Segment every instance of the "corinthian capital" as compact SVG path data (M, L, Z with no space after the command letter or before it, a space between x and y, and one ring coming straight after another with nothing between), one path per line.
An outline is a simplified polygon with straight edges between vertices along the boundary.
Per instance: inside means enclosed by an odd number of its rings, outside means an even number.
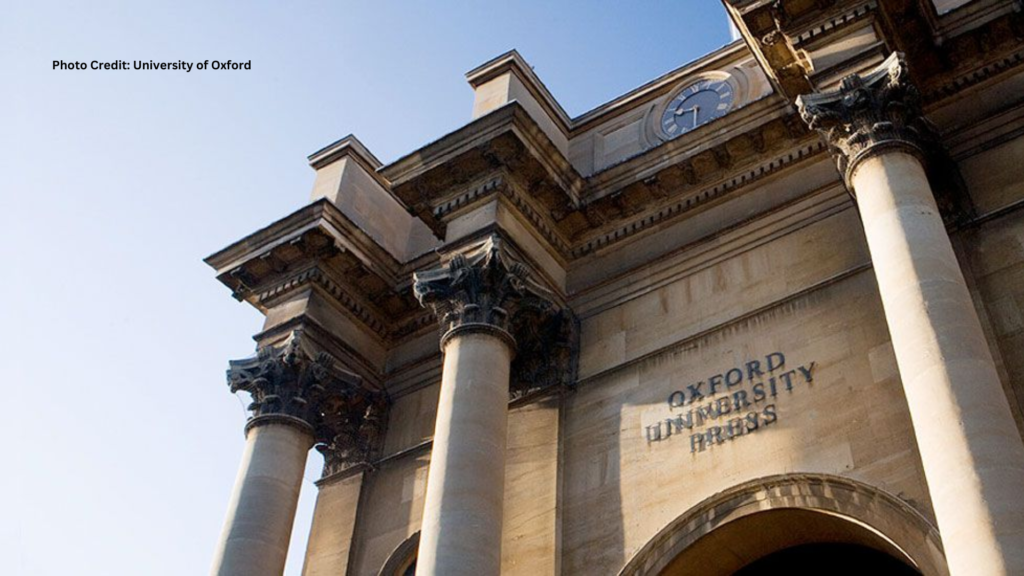
M329 353L309 350L303 343L302 332L297 330L292 333L286 345L280 348L266 347L259 349L257 357L229 362L228 383L232 392L244 391L250 394L252 401L248 408L252 413L245 429L273 422L295 426L311 434L317 448L325 457L325 475L335 472L346 465L366 462L376 441L382 421L381 414L387 407L387 399L384 393L364 388L360 377L341 369Z
M809 94L798 97L796 103L802 118L810 128L817 130L827 142L851 190L851 176L858 163L865 158L888 149L897 148L919 153L930 147L934 131L921 112L919 92L909 81L906 63L901 53L892 53L878 68L864 76L852 75L842 80L840 88L832 92Z
M521 263L513 261L502 251L500 238L493 236L478 245L453 257L446 266L414 274L414 292L421 305L432 308L441 325L442 342L458 331L477 330L495 333L515 345L513 318L524 309L547 309L551 306L546 290L531 280L528 269Z

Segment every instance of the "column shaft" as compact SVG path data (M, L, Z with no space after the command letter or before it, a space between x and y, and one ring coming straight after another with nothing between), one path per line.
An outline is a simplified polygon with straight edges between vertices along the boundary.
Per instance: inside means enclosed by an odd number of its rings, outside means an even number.
M225 523L215 556L211 574L218 576L279 576L283 573L308 452L313 443L313 436L298 426L278 423L264 423L251 428L248 432L243 457L230 502Z
M860 160L852 174L851 183L855 190L889 328L951 574L955 576L1024 574L1024 447L1015 425L982 329L920 160L905 151L891 150Z
M417 576L495 576L500 574L504 478L510 369L512 351L507 340L488 332L464 332L450 337L445 345L442 381L427 485L417 568Z

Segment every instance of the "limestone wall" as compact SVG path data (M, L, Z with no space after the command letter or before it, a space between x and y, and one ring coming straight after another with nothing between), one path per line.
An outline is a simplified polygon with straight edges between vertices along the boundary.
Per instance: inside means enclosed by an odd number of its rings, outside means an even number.
M959 246L966 257L965 273L973 282L974 295L984 323L987 319L988 335L997 364L1000 368L1011 408L1024 437L1024 307L1024 213L1012 208L1024 200L1024 138L1018 138L960 162L961 170L982 221L958 234Z
M565 574L593 573L593 567L619 567L670 522L707 497L745 481L774 474L813 472L851 477L905 498L927 517L932 512L874 278L866 260L854 210L850 209L660 288L583 322L584 343L604 347L603 352L590 352L583 374L599 372L567 399L564 426L564 457L562 568ZM731 411L700 426L682 431L664 421L719 402ZM687 397L688 386L702 381L703 399L674 408L668 404L672 393L677 404ZM769 374L767 354L784 353L785 365ZM726 441L728 424L738 415L742 434ZM709 432L713 426L721 428L709 442L705 436L695 444L690 437ZM759 361L763 374L749 378L750 361ZM804 378L798 367L809 369L813 382ZM744 391L738 413L735 392ZM716 383L716 394L708 396L711 380ZM769 391L772 374L777 396Z

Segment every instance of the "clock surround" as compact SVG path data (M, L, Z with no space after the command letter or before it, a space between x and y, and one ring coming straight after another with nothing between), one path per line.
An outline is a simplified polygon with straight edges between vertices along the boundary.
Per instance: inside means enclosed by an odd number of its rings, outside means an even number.
M727 77L723 78L716 75L692 79L674 93L665 106L659 118L659 132L664 138L672 139L689 132L725 115L735 108L737 90Z

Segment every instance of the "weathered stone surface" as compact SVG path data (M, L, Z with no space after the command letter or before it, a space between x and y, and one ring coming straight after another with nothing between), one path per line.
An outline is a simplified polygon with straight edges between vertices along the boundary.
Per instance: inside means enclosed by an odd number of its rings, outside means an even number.
M818 131L829 146L841 171L852 191L852 177L858 163L869 156L898 148L922 154L934 145L935 138L934 129L927 123L920 109L920 95L916 87L910 83L906 62L901 54L893 53L881 66L864 76L852 75L845 78L837 91L803 95L796 100L802 117L809 127Z
M285 346L279 349L261 348L256 358L233 361L228 372L229 384L232 392L244 391L250 394L252 401L248 408L252 413L246 429L256 427L265 422L283 422L303 428L314 437L317 448L325 457L325 476L337 472L344 466L368 461L381 433L388 400L385 392L366 390L357 376L341 369L327 352L304 352L301 332L294 332Z
M507 53L471 72L474 121L383 167L351 140L324 151L314 193L325 198L211 257L221 281L268 316L259 342L276 343L294 326L315 326L340 364L394 395L378 452L324 479L305 566L308 574L390 575L415 563L417 546L426 541L422 572L507 574L663 574L728 573L781 547L824 540L859 544L937 576L1011 571L1019 545L994 554L979 541L1001 537L1021 516L1012 463L1024 426L1024 327L1023 114L1024 17L1004 1L975 0L945 15L919 0L725 0L742 39L575 118L568 117L519 54ZM726 81L739 98L726 116L671 139L658 124L670 101L699 77ZM872 189L899 188L915 199L931 185L945 224L935 222L931 204L886 211ZM941 371L985 397L939 397ZM896 149L926 158L926 180L909 156L881 167L873 163ZM932 301L922 307L908 278L929 274L938 280L915 283ZM336 445L359 445L350 426ZM937 461L956 469L931 481ZM401 207L411 216L374 222ZM939 349L911 361L930 341ZM1017 427L998 405L1007 398ZM502 246L473 243L494 235ZM921 318L938 327L930 340ZM350 422L374 420L356 410ZM882 266L900 273L883 281ZM976 487L955 484L974 475Z

